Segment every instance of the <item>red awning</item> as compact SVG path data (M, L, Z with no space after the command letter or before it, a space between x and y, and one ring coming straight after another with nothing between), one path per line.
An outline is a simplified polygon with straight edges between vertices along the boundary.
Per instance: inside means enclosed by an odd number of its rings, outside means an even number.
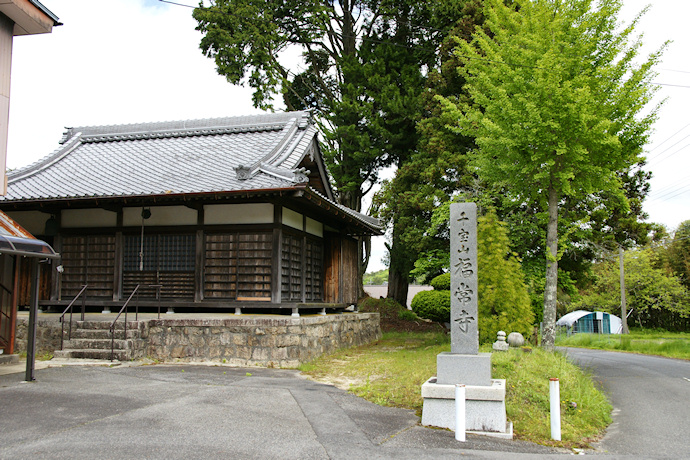
M60 257L49 244L41 240L37 239L12 219L0 210L0 253L12 254L31 257L50 258L58 258Z

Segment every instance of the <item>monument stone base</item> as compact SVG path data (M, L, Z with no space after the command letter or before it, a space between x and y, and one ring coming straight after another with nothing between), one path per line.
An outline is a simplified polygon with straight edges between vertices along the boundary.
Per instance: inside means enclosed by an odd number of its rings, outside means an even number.
M505 379L492 379L489 386L466 385L466 432L509 439L513 439L512 424L507 421L505 406ZM422 417L422 425L433 426L455 430L455 384L439 384L435 376L422 385L423 408Z
M442 352L437 355L437 383L444 385L454 385L459 383L467 385L482 386L488 386L492 385L491 372L491 353L481 353L473 355L447 352Z

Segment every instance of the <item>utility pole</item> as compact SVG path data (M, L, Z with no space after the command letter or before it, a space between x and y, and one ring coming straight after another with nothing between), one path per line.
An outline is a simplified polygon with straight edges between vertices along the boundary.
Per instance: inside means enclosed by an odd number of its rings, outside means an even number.
M628 334L629 332L627 321L627 315L626 294L624 274L624 251L622 245L619 245L620 272L621 301L621 308L622 334Z

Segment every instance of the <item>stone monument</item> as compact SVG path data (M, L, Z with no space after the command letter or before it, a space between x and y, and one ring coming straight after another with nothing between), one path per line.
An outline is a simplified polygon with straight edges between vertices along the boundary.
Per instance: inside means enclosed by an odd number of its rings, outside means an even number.
M453 203L450 208L451 260L451 351L437 355L437 376L429 379L422 387L423 407L421 424L455 429L455 384L466 384L466 431L512 438L512 425L507 422L505 411L505 380L495 380L491 378L491 354L478 352L478 293L477 270L477 220L475 203Z

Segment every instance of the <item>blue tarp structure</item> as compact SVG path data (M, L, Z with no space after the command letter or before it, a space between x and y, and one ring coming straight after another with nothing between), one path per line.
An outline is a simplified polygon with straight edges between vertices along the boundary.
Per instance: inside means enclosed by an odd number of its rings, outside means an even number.
M569 334L574 333L589 333L612 334L620 334L622 325L621 319L614 315L604 312L592 312L580 310L569 313L560 318L555 325L559 326L566 327Z

